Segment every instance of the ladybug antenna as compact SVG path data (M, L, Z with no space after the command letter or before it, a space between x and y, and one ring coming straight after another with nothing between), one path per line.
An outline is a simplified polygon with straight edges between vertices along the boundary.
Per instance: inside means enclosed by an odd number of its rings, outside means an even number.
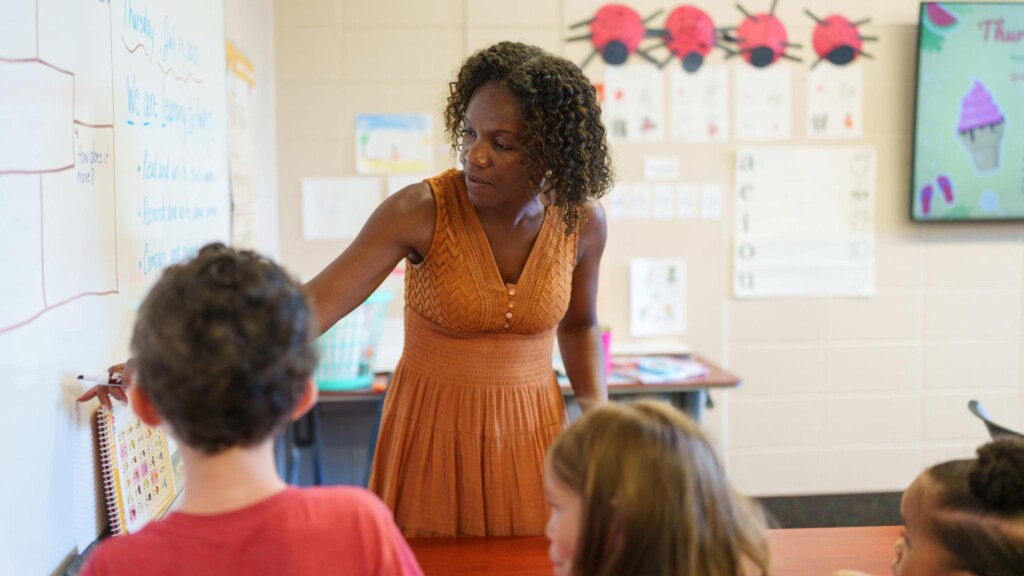
M573 29L588 25L592 23L596 18L592 18L590 19L578 22L569 26L569 29Z
M859 39L863 41L877 41L879 37L875 36L859 36Z
M780 57L793 61L797 62L801 62L803 61L799 58L783 53L779 55L781 56Z
M592 34L588 34L584 35L578 36L568 38L567 37L566 42L571 42L583 40L587 40L592 39Z
M873 59L875 58L871 55L861 50L857 50L859 55L869 59Z
M736 6L743 15L747 18L752 19L756 21L756 18L747 11L741 4L737 3Z
M580 65L579 67L581 70L585 68L594 57L598 54L598 50L593 50L585 59Z
M811 71L812 70L821 63L824 59L825 58L818 58L810 67Z
M870 17L857 21L853 22L851 22L852 27L857 27L870 22L871 21Z
M664 29L647 29L645 32L645 38L649 38L653 37L662 38L669 36L668 30Z
M721 43L716 41L714 45L719 48L726 52L727 58L735 56L739 54L739 52L735 51Z
M822 20L813 14L809 9L805 9L804 12L819 25L829 26L830 24L829 22Z
M653 13L642 21L645 24L659 15L664 11L663 9L659 9Z
M661 68L662 64L656 59L650 55L647 51L637 49L636 53L642 57L660 68Z
M772 2L771 7L769 11L769 15L774 15L778 0L772 0Z
M785 47L798 48L802 48L801 44L792 43L788 42L784 44Z

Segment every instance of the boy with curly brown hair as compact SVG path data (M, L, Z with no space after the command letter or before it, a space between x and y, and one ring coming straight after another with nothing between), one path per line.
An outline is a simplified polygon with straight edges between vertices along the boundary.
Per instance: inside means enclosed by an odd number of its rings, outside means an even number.
M275 433L310 409L318 397L311 375L317 362L313 342L317 333L310 304L300 285L276 264L252 252L212 244L203 248L191 261L166 269L141 306L131 342L134 368L128 393L131 407L145 424L164 427L180 443L187 485L180 508L137 533L108 539L88 559L82 575L260 574L277 576L322 574L417 575L423 574L383 502L363 488L337 486L302 489L286 485L276 470L273 446Z

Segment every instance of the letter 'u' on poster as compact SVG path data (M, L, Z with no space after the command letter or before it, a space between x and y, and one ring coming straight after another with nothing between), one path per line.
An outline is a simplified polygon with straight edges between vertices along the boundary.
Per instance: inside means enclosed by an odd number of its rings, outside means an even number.
M307 240L328 239L350 239L355 237L381 201L381 179L374 177L355 177L351 178L304 179L302 183L302 204L303 238Z

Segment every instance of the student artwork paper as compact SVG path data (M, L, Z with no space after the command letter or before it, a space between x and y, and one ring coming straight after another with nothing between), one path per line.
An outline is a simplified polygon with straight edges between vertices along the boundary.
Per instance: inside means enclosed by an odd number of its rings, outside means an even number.
M682 335L686 333L686 261L679 259L635 259L630 261L630 333L631 337Z
M668 156L648 156L644 158L644 177L648 180L678 180L680 175L680 163L678 157Z
M676 186L676 215L678 220L693 220L696 216L697 204L696 187L690 183L681 183Z
M671 126L672 140L679 142L726 142L729 136L729 100L728 69L723 66L706 65L694 73L687 73L679 66L670 67L670 92L669 103L671 114Z
M356 236L369 217L381 202L381 182L379 178L347 178L321 179L305 179L302 183L302 202L303 238L307 240L330 239L350 239Z
M355 127L355 135L356 173L361 174L418 173L433 171L433 120L431 114L361 114L356 116Z
M791 74L790 66L782 63L764 68L756 68L752 66L736 66L735 71L735 120L736 138L740 140L789 140L791 136L792 113Z
M665 137L665 115L664 78L661 70L649 64L628 64L620 66L609 66L605 68L604 97L602 104L603 119L610 139L626 141L663 141Z
M637 182L632 185L630 215L633 220L650 220L652 216L652 188L650 184L645 182Z
M252 62L234 46L233 42L225 41L228 66L227 87L227 103L229 167L232 201L232 245L241 248L258 249L257 240L261 212L267 208L260 206L259 198L254 188L255 136L252 129L255 124L255 71Z
M858 62L844 66L820 65L810 70L808 76L808 98L806 131L809 138L834 139L860 139L863 135L863 93L864 87L863 68Z
M653 194L653 218L656 220L672 220L675 216L675 206L676 202L675 187L672 183L659 183L652 186Z
M875 259L874 218L877 163L875 149L865 147L786 147L782 148L742 148L738 150L735 171L734 249L733 290L737 298L832 296L873 296Z
M721 219L722 213L722 186L717 183L705 183L700 186L701 200L700 216L702 220L717 220Z
M612 221L626 220L630 218L630 207L632 186L624 182L616 182L613 188L604 199L608 219Z

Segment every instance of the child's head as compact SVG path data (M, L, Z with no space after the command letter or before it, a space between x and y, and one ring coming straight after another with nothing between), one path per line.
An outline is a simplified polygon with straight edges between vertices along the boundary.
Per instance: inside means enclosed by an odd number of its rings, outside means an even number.
M182 443L212 455L233 446L255 446L273 435L315 391L308 381L316 363L312 310L300 285L275 263L252 252L235 250L216 243L205 247L190 261L167 268L141 305L131 343L143 405L149 403Z
M733 491L712 445L692 420L665 404L643 400L632 405L611 403L592 409L560 435L548 452L545 480L546 490L553 509L546 533L551 542L549 553L558 576L610 574L651 574L735 576L741 572L741 564L755 563L760 572L768 573L767 545L762 534L763 523L753 504Z
M933 466L920 475L905 492L901 504L906 532L894 568L895 576L944 575L1010 576L1024 573L1024 439L1002 438L978 448L976 459L947 462Z

